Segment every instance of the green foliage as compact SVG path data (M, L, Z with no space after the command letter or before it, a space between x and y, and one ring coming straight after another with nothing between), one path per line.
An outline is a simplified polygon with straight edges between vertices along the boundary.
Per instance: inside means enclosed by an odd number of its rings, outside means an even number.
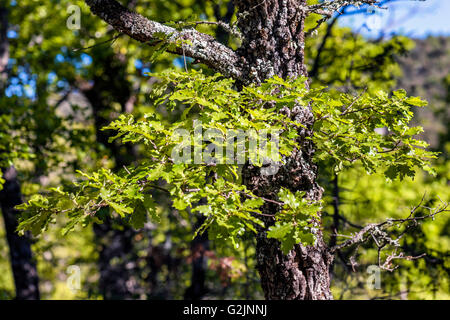
M316 116L316 121L314 127L314 141L319 149L315 156L321 160L332 159L335 166L335 171L339 171L343 168L352 166L355 161L359 160L363 165L366 171L370 173L383 169L386 177L392 180L398 177L402 178L406 176L414 177L416 168L421 168L431 173L434 173L429 164L430 159L436 158L436 153L424 150L429 145L423 141L414 138L424 130L420 127L409 127L414 114L411 107L422 107L428 104L417 97L407 97L404 90L394 91L391 96L381 91L372 96L364 93L356 97L347 94L333 93L328 94L316 89L311 91L313 103L312 107ZM375 130L381 128L381 133Z
M287 189L283 188L278 192L278 197L284 204L282 209L275 217L277 221L274 226L270 227L266 237L276 239L280 241L282 251L286 254L293 248L295 244L301 243L304 245L310 245L314 244L315 239L313 231L314 229L314 223L318 221L319 218L318 213L320 211L321 207L320 203L315 203L304 198L305 194L306 193L298 191L294 194Z
M139 229L149 216L158 226L148 223L137 235L143 240L133 241L134 250L143 260L149 248L170 247L170 261L184 261L175 272L164 264L158 275L159 285L146 291L153 297L166 290L177 299L183 299L183 289L189 285L189 263L184 263L190 254L189 241L194 232L192 209L209 210L189 199L193 190L173 197L167 190L174 187L165 181L166 165L151 178L163 177L145 188L144 198L154 201L148 204L133 195L124 196L121 187L112 185L118 181L127 189L121 179L137 175L139 170L152 172L156 168L149 154L155 153L153 145L140 138L143 129L167 156L171 148L160 145L164 140L161 133L154 134L143 120L143 114L151 114L146 121L161 122L163 127L171 129L169 122L178 121L185 108L184 101L172 99L173 110L166 113L168 102L157 105L153 102L173 87L172 83L157 95L147 95L154 80L143 77L135 62L141 61L156 74L172 66L174 56L163 52L167 45L163 40L153 48L123 36L108 42L114 36L105 23L90 13L82 0L41 1L21 0L21 10L13 6L10 11L10 23L18 33L18 38L10 38L11 65L9 82L16 80L16 90L32 87L36 94L31 98L23 96L2 99L0 117L8 110L0 127L0 159L10 159L19 171L25 197L38 193L42 194L24 215L26 228L30 228L36 220L36 234L50 222L57 224L36 240L33 250L38 261L42 298L95 298L98 271L93 271L91 278L82 265L83 282L91 283L94 289L82 290L75 296L65 286L67 264L88 264L94 270L97 257L91 228L74 231L61 238L61 229L70 230L79 223L99 222L111 214ZM140 153L136 161L138 168L120 172L111 182L106 176L115 163L106 149L94 142L91 118L70 102L70 116L82 119L76 126L59 123L52 115L59 110L52 109L69 88L79 89L80 83L88 82L113 73L109 79L124 88L132 84L140 89L129 132L134 134L147 163L142 163ZM311 88L330 86L346 93L367 88L366 98L375 99L379 90L390 91L400 70L396 57L411 48L412 40L395 36L387 40L371 41L355 34L348 28L341 28L336 24L321 53L318 72L312 79ZM322 140L320 170L320 185L329 190L324 180L329 164L333 170L342 162L339 180L342 185L341 214L356 223L377 222L390 217L404 217L404 207L418 204L425 189L430 197L440 196L447 199L449 165L440 158L437 164L437 178L432 179L417 175L414 183L406 176L402 182L387 183L383 172L367 176L364 168L349 168L343 157L327 154ZM383 293L396 293L408 287L398 287L399 280L408 284L413 282L411 298L448 298L448 274L425 261L409 262L406 267L390 275L382 272ZM247 272L232 286L220 291L228 298L262 298L256 273L254 255L255 240L252 232L238 236L240 247L230 241L215 241L210 248L220 257L234 257L247 265ZM156 0L135 7L140 14L158 21L192 21L201 14L206 14L205 20L215 20L216 2L183 0L177 1ZM448 219L439 218L408 236L407 246L421 252L436 252L438 258L448 252ZM423 71L438 65L438 75L442 73L444 62L437 62L432 51L419 49L422 56L410 55L411 64L404 71L417 70L429 83L417 85L418 76L413 73L403 78L415 85L407 90L429 99L432 111L436 106L434 87L438 77L424 75ZM336 299L347 288L352 289L340 298L368 297L358 292L368 277L364 269L352 274L336 265L334 269L333 291ZM0 227L0 271L0 298L12 298L14 290L6 243ZM217 165L203 170L199 185L212 184L211 170L217 171L219 176L240 186L239 169L229 165ZM305 46L307 63L311 71L327 26L323 24L317 35L308 38ZM111 108L102 112L109 121L115 119L120 109L113 84L101 91ZM68 16L67 5L77 4L82 10L82 27L79 31L64 28ZM355 97L351 95L344 99L334 92L332 99L342 104L331 108L335 121ZM126 217L122 218L111 206L94 207L103 200L99 194L99 181L105 182L105 196ZM364 158L365 154L350 152L348 140L334 138L331 142L347 155ZM327 212L332 210L333 197L326 194L323 202L324 234L328 229ZM242 198L252 212L263 203L264 199L248 197L241 192ZM359 259L362 266L376 262L373 249L368 248ZM72 166L89 174L76 186L72 185ZM290 219L294 214L277 215L277 224L293 230ZM445 105L443 101L442 113L436 115L436 121L430 121L426 130L435 128L438 120L445 128ZM126 73L119 74L107 69L118 64L111 56L124 60ZM191 130L189 119L203 110L196 105L186 113L186 126ZM388 170L380 153L376 160L376 169ZM217 275L208 270L207 283L218 285ZM328 133L333 137L331 124L327 118L321 120ZM25 73L32 79L38 80L35 85L19 77ZM213 221L208 229L217 228L226 235L224 228ZM200 31L209 33L214 27L199 25ZM313 14L307 21L307 29L315 26ZM94 60L91 65L82 64L84 55ZM419 67L424 55L429 59L429 65ZM320 102L315 102L316 110L329 108ZM227 11L226 3L220 3L222 16ZM349 280L357 275L362 277L361 283ZM62 186L57 190L45 191L48 186ZM220 195L208 199L223 203ZM373 291L369 297L381 296L380 291ZM51 174L42 171L41 164L49 168ZM142 275L147 275L151 267L147 264ZM214 206L211 211L220 215L220 210ZM28 157L33 157L33 166L29 167ZM365 137L360 138L360 143L370 143ZM201 68L190 62L187 68ZM443 49L441 41L436 41L437 48ZM93 216L84 216L85 208ZM226 230L232 232L238 230L234 227ZM126 127L127 121L118 122ZM11 143L13 137L21 139ZM367 110L358 109L362 115ZM175 75L175 81L183 76ZM74 154L79 161L73 161Z
M0 97L0 105L4 105L17 104L17 107L10 110L0 109L0 168L5 168L12 166L15 159L31 159L34 155L27 144L27 138L26 140L27 133L26 128L29 123L24 121L23 112L26 112L16 98ZM0 191L4 182L2 178L2 173L0 169Z
M126 168L117 174L105 169L90 174L82 173L85 179L77 183L72 191L54 190L50 197L36 196L19 208L27 211L19 227L22 231L30 230L35 234L46 228L54 215L64 212L71 218L62 232L70 231L76 224L101 223L101 208L109 208L111 215L117 215L137 228L142 227L149 214L152 221L157 221L156 202L151 195L151 190L163 190L170 195L174 207L187 218L190 212L202 214L207 220L196 232L202 232L208 227L210 239L229 240L235 244L246 230L256 232L256 226L264 226L258 217L261 213L260 208L267 199L257 197L241 184L238 164L225 156L212 163L192 163L191 157L181 163L173 159L174 151L180 152L179 130L183 129L190 139L181 144L183 151L198 150L203 151L208 148L206 141L196 139L197 123L201 123L204 130L214 130L221 139L216 140L217 145L222 147L229 129L256 132L263 130L280 130L279 151L284 156L288 156L296 145L297 130L301 127L279 111L284 107L311 106L316 118L314 141L318 147L317 156L321 159L329 157L335 162L338 169L349 166L358 159L370 174L383 167L387 178L413 176L416 165L427 168L428 159L435 155L421 149L426 144L413 138L421 129L407 127L412 116L411 105L423 106L424 102L417 98L408 98L403 91L394 92L390 98L385 92L373 96L362 94L356 97L322 89L306 90L304 78L283 80L277 77L268 80L259 87L249 86L237 91L232 80L217 75L207 76L195 71L189 73L168 71L158 75L162 80L155 90L156 104L171 110L182 104L184 110L179 120L172 123L163 122L156 114L146 114L137 120L132 115L123 115L103 129L116 131L117 135L110 139L144 146L145 161L133 168ZM278 196L283 208L276 216L276 224L270 229L268 236L280 240L284 252L288 252L295 243L314 243L312 224L320 208L320 204L308 202L300 192L294 193L282 188ZM246 159L258 159L255 164L261 166L266 154L245 147ZM377 134L374 129L388 127L388 135ZM271 160L283 163L284 158L267 154ZM233 141L233 150L237 147Z

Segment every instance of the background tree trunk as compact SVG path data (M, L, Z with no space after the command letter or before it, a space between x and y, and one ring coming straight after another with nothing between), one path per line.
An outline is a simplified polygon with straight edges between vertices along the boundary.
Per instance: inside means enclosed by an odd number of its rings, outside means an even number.
M191 242L191 251L192 267L191 284L186 290L184 296L184 300L199 300L207 293L207 289L205 284L207 267L207 257L204 255L209 248L209 241L208 234L205 230L205 232L195 238ZM198 220L195 224L194 229L196 229L202 225L205 222L206 218L202 216L203 217L197 217Z
M285 78L289 77L308 76L304 60L304 23L306 15L301 6L306 6L306 0L266 0L259 3L249 0L237 0L236 3L240 17L238 25L243 35L243 43L238 52L248 63L247 71L249 82L258 84L275 75ZM261 277L261 283L266 299L331 299L329 269L333 259L323 240L319 220L315 232L318 242L313 246L298 245L286 255L281 252L279 241L266 237L267 228L259 230L257 237L257 267ZM299 129L298 147L274 176L263 176L258 168L248 165L243 169L243 180L246 186L257 195L275 200L281 186L293 191L305 191L308 198L312 200L319 200L322 195L322 188L316 183L317 167L313 162L314 144L306 138L312 135L313 115L310 107L297 105L290 110L286 108L283 112L306 127ZM273 215L280 209L276 204L266 204L263 208L263 213ZM273 218L265 218L266 227L274 224Z
M3 189L0 193L0 205L3 217L5 223L6 235L10 253L12 269L16 292L16 299L22 300L25 299L40 299L36 264L32 256L30 234L28 233L20 237L16 231L18 224L19 211L13 208L22 203L22 198L20 189L20 185L17 178L17 173L14 167L10 167L6 169L2 169L4 182Z

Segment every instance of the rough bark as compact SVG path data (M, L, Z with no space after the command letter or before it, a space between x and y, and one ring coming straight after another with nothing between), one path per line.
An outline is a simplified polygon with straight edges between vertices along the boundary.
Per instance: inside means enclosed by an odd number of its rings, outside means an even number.
M306 1L276 1L268 0L259 2L250 0L243 1L237 0L235 2L240 16L238 26L243 36L242 44L237 53L243 57L246 62L246 81L253 83L260 83L264 80L276 74L283 77L297 77L300 75L306 75L306 68L304 64L304 20L306 16L306 12L301 10L301 6Z
M13 166L6 169L2 169L4 182L3 191L0 191L0 206L3 217L5 223L6 235L9 248L13 275L16 293L16 299L23 300L32 300L40 298L36 265L32 255L30 235L28 232L23 236L19 236L16 231L18 224L18 217L20 212L13 207L22 203L22 197L16 171Z
M239 53L244 56L247 63L248 79L254 83L260 83L265 79L274 75L284 78L289 77L307 76L304 60L304 22L307 12L305 12L306 0L267 0L257 4L250 0L236 1L241 18L238 25L244 37ZM257 236L257 265L261 278L261 285L267 299L331 299L329 269L332 259L323 240L319 220L316 228L317 244L313 246L298 245L287 255L282 254L278 241L266 237L267 228L260 230ZM294 120L306 126L299 131L298 147L274 176L263 176L258 168L247 165L243 171L243 180L247 187L259 196L274 199L281 186L294 191L306 191L307 198L318 201L322 195L322 188L316 183L317 167L313 162L314 144L306 138L312 135L313 115L309 107L298 105L291 109L282 110ZM280 208L273 204L266 204L263 208L263 214L274 215ZM268 217L265 222L268 227L275 222Z

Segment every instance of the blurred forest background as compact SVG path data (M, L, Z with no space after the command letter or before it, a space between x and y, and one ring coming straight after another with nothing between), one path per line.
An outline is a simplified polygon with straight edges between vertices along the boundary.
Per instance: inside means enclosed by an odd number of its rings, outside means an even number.
M180 115L153 108L151 89L156 80L146 74L170 68L184 68L182 58L166 53L155 58L152 49L118 33L90 13L84 1L66 0L1 0L2 30L9 44L9 58L0 82L0 136L11 135L27 149L14 150L13 162L23 199L60 185L70 185L78 170L91 171L103 167L118 169L139 160L139 149L108 142L108 132L99 130L122 113L160 112L168 122ZM306 49L312 86L331 86L347 92L406 89L409 95L420 96L429 102L429 107L417 110L415 121L424 127L423 137L440 156L435 160L436 178L422 172L413 180L388 183L382 175L369 175L357 168L346 171L336 177L330 168L321 170L320 184L325 188L324 226L328 241L335 241L331 233L348 234L364 223L382 221L389 217L406 217L411 207L438 196L446 202L450 199L450 146L448 126L450 115L450 37L444 35L413 38L389 32L364 37L363 31L340 24L341 17L336 17L325 24L307 40ZM32 249L38 272L41 299L95 299L112 298L137 299L263 299L255 266L253 237L243 238L241 247L211 243L204 237L192 238L192 231L199 224L193 216L188 223L172 208L166 194L157 194L162 219L159 224L147 223L143 229L137 230L117 221L85 228L79 227L67 236L61 236L59 220L43 235L33 239ZM340 252L333 268L332 290L335 299L450 299L450 220L448 214L416 226L402 241L403 252L415 256L426 253L423 259L399 262L399 268L392 272L381 271L381 289L368 289L367 284L367 266L377 264L377 251L368 245L359 250L356 258L352 252ZM181 0L121 1L143 15L160 22L205 20L231 22L235 21L233 1ZM4 221L0 218L0 299L14 299L15 288ZM198 26L199 30L211 34L235 49L240 43L219 26ZM81 289L73 291L67 287L68 268L75 265L81 268ZM81 8L81 29L70 30L67 26L70 4ZM366 8L347 7L343 16L358 15L363 18L370 16ZM0 144L0 152L10 151L10 146ZM189 68L202 68L188 60ZM0 159L0 165L6 168L5 159ZM412 6L407 2L401 2L402 7ZM315 26L312 18L308 27Z

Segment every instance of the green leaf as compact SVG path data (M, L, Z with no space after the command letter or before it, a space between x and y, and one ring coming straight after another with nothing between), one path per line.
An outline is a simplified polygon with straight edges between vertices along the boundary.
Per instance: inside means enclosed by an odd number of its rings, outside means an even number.
M288 233L292 232L292 231L294 227L292 224L286 223L284 224L277 224L269 228L269 230L267 233L267 237L269 238L273 238L278 240L282 240Z
M133 209L124 205L109 201L108 203L114 210L116 212L122 217L125 217L127 213L128 214L131 214L133 211Z
M419 107L423 107L428 105L428 102L423 100L419 97L410 97L406 99L406 103L407 103L414 106Z

